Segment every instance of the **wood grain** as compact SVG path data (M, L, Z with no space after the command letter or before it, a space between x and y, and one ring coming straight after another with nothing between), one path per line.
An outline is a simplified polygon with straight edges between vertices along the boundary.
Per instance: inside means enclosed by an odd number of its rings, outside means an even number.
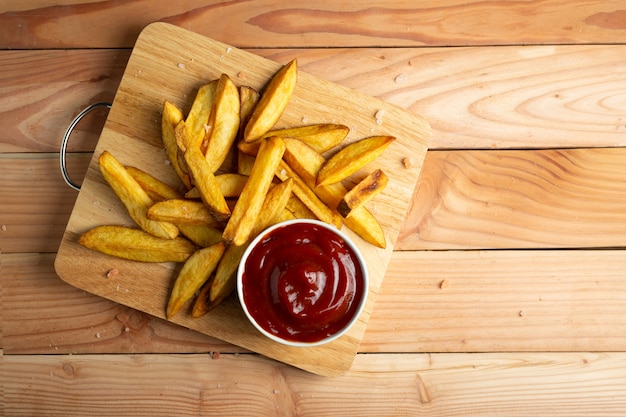
M3 128L0 142L0 152L58 152L63 135L70 122L83 108L92 103L100 101L112 101L129 55L129 51L45 51L0 51L0 94L4 99L0 112ZM99 137L107 113L104 109L92 112L81 121L72 135L69 150L74 151L87 149L92 150Z
M500 2L446 0L435 3L424 1L377 1L312 3L303 0L254 2L244 1L221 2L196 0L181 2L120 1L100 2L80 0L49 1L35 0L8 0L0 5L0 48L131 48L142 28L155 21L166 21L238 47L368 47L375 46L398 47L417 46L553 44L584 44L611 43L626 36L625 11L622 3L617 0L588 2L574 6L567 0Z
M623 168L626 161L626 148L588 149L521 151L480 151L430 152L421 177L398 243L397 249L551 248L622 247L626 244L626 175Z
M626 65L621 58L626 52L625 45L595 46L549 46L457 48L411 48L251 50L257 54L281 63L297 57L302 71L386 101L425 117L434 129L429 149L473 149L596 147L626 146L625 87L621 74L626 72ZM59 149L63 133L74 116L87 105L100 100L111 101L117 89L129 55L126 50L77 50L73 51L0 51L0 80L0 95L8 99L0 110L0 118L5 121L5 130L0 136L0 152L53 152ZM87 152L93 150L107 113L103 110L87 117L78 126L70 141L70 152Z
M299 71L297 84L289 103L278 122L277 127L302 125L304 117L307 124L324 123L343 123L351 128L343 143L347 144L369 136L387 134L397 138L381 156L368 165L368 169L386 168L390 183L378 197L372 209L385 233L387 248L379 248L364 241L347 228L343 229L354 241L367 261L370 293L360 318L343 337L326 345L304 349L281 345L266 338L256 331L244 316L237 300L229 300L207 315L193 320L189 314L178 314L170 320L179 324L322 375L337 375L349 369L366 326L376 295L380 286L422 165L430 135L430 127L422 118L398 107ZM107 149L123 164L134 165L167 182L175 181L174 170L166 163L160 129L160 119L164 99L169 100L187 113L198 86L226 73L239 85L243 82L259 91L282 65L165 23L155 23L146 28L134 48L96 149L96 156ZM178 266L171 264L144 264L120 260L84 248L77 243L77 236L96 226L106 224L131 224L128 214L100 174L95 156L88 170L56 258L55 269L62 279L77 287L164 319L164 310ZM102 276L113 267L121 271L116 281L125 291L120 291ZM379 126L374 115L381 110L385 111L384 122ZM403 166L401 161L407 155L412 155L412 166Z
M0 2L0 220L0 346L0 416L93 415L265 415L622 416L626 407L624 337L624 256L620 239L623 175L611 164L621 159L621 148L588 152L580 148L624 147L626 140L624 87L625 7L619 0L580 2L562 0L491 2L469 0L360 2L244 1L221 2L194 0L182 2L63 0L7 0ZM318 377L71 287L54 275L52 262L76 194L63 184L56 158L62 134L70 119L92 101L112 100L138 34L149 22L168 21L235 46L255 48L254 53L282 63L296 56L303 71L377 97L424 116L433 125L433 137L420 192L439 192L432 205L417 199L401 241L405 251L394 253L371 319L350 373L336 379ZM73 178L81 180L107 113L89 115L72 136L70 162ZM566 237L593 249L466 250L469 241L491 247L556 247L570 244ZM505 160L533 169L515 171L517 181L508 189ZM547 207L549 188L571 204ZM607 212L617 214L613 229L601 234L611 223L597 200L605 195ZM571 151L582 164L566 171L562 159L571 162ZM527 219L549 220L549 234ZM547 182L549 186L535 194L531 189ZM605 158L610 164L606 178L602 168ZM487 351L488 353L418 353ZM564 212L575 221L563 222ZM513 226L520 235L508 236Z
M218 360L207 355L77 355L65 356L13 355L5 356L1 374L5 387L6 415L35 417L55 414L69 416L115 416L132 414L136 416L173 415L181 416L220 415L342 416L351 415L383 417L426 414L430 416L550 416L585 417L591 415L620 416L626 406L626 353L493 353L489 354L406 354L358 355L352 370L344 376L336 378L320 378L254 355L220 355Z
M401 227L396 246L397 250L450 249L622 247L625 243L624 217L626 212L626 185L623 168L626 152L623 148L587 148L583 149L547 150L432 151L428 153L407 217ZM63 182L59 173L57 154L4 154L0 167L0 213L5 230L0 233L2 252L55 252L58 248L77 195ZM68 165L71 177L80 183L92 154L70 154Z
M395 252L392 258L359 350L366 353L421 352L550 351L626 351L626 307L623 302L626 292L624 277L626 261L621 250L583 251L558 250L554 251L529 250L525 251L431 251ZM5 354L46 353L156 353L241 352L245 350L72 287L60 280L53 271L54 254L2 254L3 321Z

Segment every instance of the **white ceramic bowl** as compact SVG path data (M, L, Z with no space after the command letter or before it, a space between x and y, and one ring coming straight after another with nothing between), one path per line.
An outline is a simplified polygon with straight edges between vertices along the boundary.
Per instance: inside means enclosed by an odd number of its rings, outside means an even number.
M263 334L274 341L291 346L315 346L330 342L344 335L357 320L363 309L369 292L369 280L366 264L357 246L344 233L332 226L316 220L301 219L282 222L267 229L254 239L244 253L237 272L237 291L241 305L250 322ZM306 240L298 239L305 234ZM262 263L263 269L258 271Z

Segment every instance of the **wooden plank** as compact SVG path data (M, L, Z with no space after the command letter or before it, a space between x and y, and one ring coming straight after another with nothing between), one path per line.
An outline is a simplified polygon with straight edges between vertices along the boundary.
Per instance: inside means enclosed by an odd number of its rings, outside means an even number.
M80 290L65 283L54 272L54 254L31 254L0 254L2 269L0 284L2 291L2 314L0 326L3 330L5 353L48 354L68 353L73 354L100 353L168 353L172 352L201 353L217 351L226 352L241 352L245 350L203 334L185 328ZM120 286L119 291L127 290Z
M339 378L321 378L254 355L220 355L218 360L207 355L72 355L68 356L4 355L1 374L4 385L5 415L32 417L54 415L76 416L169 415L186 416L209 415L273 415L290 416L313 415L338 416L354 415L383 417L404 415L455 416L507 416L516 417L549 416L586 417L590 415L621 416L626 405L626 353L501 353L497 354L412 354L358 355L351 372Z
M381 99L421 115L429 121L434 130L429 149L592 147L626 146L626 109L620 95L624 88L622 74L626 72L626 63L620 58L626 54L626 45L589 46L546 46L459 48L406 48L254 50L256 54L284 63L296 57L302 71ZM63 133L74 116L87 105L100 100L111 101L116 91L129 55L127 50L79 50L75 51L0 51L0 95L8 99L0 111L0 118L6 121L0 140L0 152L53 152L59 149ZM87 117L78 126L70 141L70 151L80 152L93 150L107 113L103 109Z
M302 0L254 2L208 2L200 0L146 4L134 1L96 2L81 0L8 0L0 5L0 48L131 48L143 26L158 20L170 22L238 47L326 47L491 45L504 44L557 44L610 43L626 37L623 4L616 0L580 4L565 0L510 2L491 2L448 0L433 2L376 1L313 3Z
M58 152L64 132L74 117L89 104L100 101L112 101L118 86L130 52L122 50L83 50L79 51L49 50L27 51L0 51L0 96L5 98L0 114L3 130L0 140L0 152ZM92 150L98 139L108 113L104 108L90 113L76 127L72 135L69 150L74 151Z
M607 149L580 149L524 151L479 151L433 152L429 153L398 243L397 249L506 248L544 248L623 247L626 243L626 148Z
M9 153L0 155L0 245L2 253L29 252L56 252L58 248L76 198L76 192L66 185L60 173L58 154L40 153ZM67 167L70 177L79 184L82 182L91 155L69 154L67 160Z
M343 123L351 128L343 144L348 144L372 135L391 135L397 139L376 160L368 164L368 169L385 168L390 182L377 198L372 208L384 232L386 247L377 247L365 241L347 228L342 229L355 243L368 261L369 295L359 319L344 336L331 343L304 350L279 344L259 334L245 317L237 301L231 299L203 317L192 319L190 314L178 314L170 319L174 322L305 369L325 375L335 375L347 369L356 353L404 217L424 159L430 134L430 127L422 118L395 106L299 71L297 85L276 127L301 126L303 117L310 123ZM260 91L282 65L201 36L169 24L155 23L144 30L133 51L96 149L97 156L107 149L124 164L134 165L167 182L176 181L174 170L165 161L159 120L164 100L169 100L180 108L188 108L199 85L227 73L235 83L248 85ZM77 241L79 235L96 226L108 224L132 224L126 210L101 176L96 157L91 163L78 197L56 259L55 268L64 281L80 288L159 317L163 317L177 266L173 264L139 263L120 260L82 247ZM121 271L116 281L128 289L129 293L116 291L112 283L101 278L113 267ZM373 115L385 111L384 122L380 125ZM403 165L401 160L410 154L414 162L409 166Z
M623 301L626 296L626 258L623 250L506 250L502 251L423 251L395 252L360 350L366 352L486 352L509 351L626 351L626 307Z
M626 187L623 167L626 157L626 148L607 149L448 151L432 151L428 153L407 217L401 228L396 248L400 250L489 248L622 247L626 244ZM0 213L4 229L0 234L3 252L55 252L58 248L77 195L60 179L57 154L34 154L5 154L0 157ZM91 154L68 154L68 165L71 177L79 183L84 176Z
M626 292L626 258L621 250L577 251L431 251L395 252L359 350L363 352L468 352L507 351L626 351L626 307L623 302ZM240 352L244 350L71 287L57 277L53 269L54 254L1 254L2 268L4 349L6 354L33 353L192 353L212 351Z

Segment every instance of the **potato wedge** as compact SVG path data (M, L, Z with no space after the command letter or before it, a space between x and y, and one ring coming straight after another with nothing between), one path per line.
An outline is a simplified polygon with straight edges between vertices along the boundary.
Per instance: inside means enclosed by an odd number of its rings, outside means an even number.
M191 299L202 286L211 276L223 254L225 249L224 241L215 244L197 251L187 259L180 271L173 286L166 310L166 317L170 319L182 308L185 303Z
M316 183L317 186L336 183L341 181L357 171L379 156L395 139L393 136L373 136L353 143L345 147L330 158L325 164L319 172Z
M184 156L191 173L193 183L199 192L203 202L206 204L209 211L218 221L226 221L230 216L231 212L223 195L222 195L214 175L205 157L199 149L191 147L185 151Z
M226 225L223 236L225 240L231 242L236 245L242 245L247 241L260 213L263 203L273 179L277 167L281 160L285 147L282 139L275 137L271 137L263 140L256 159L253 165L250 175Z
M176 189L138 168L131 166L125 166L125 168L151 198L154 202L169 199L173 199L182 198L181 194Z
M168 158L174 170L183 184L187 189L191 188L191 180L183 157L176 140L175 128L183 119L183 112L173 104L166 100L163 107L161 127L162 140L164 144Z
M294 216L294 218L303 219L315 219L318 217L293 193L287 204L286 209L291 212Z
M331 224L340 229L342 223L341 216L333 210L330 209L316 194L292 168L288 164L283 161L281 161L275 175L284 182L289 178L292 178L294 182L293 188L293 192L308 209L314 214L317 219L326 223Z
M337 207L340 201L347 192L345 186L340 182L324 186L315 187L315 180L319 171L325 162L325 158L309 146L296 139L284 139L286 148L284 156L284 159L303 180L308 186L313 188L316 195L326 204L330 207ZM382 227L373 214L364 207L360 207L352 211L351 217L343 219L343 223L365 240L378 247L386 248L386 239Z
M243 140L243 134L245 130L245 127L250 118L251 115L260 98L260 95L257 90L249 86L239 86L240 106L240 123L238 135L240 140Z
M321 154L333 148L341 143L346 137L350 130L346 125L336 124L324 123L326 124L318 124L273 130L266 133L263 137L275 136L296 138L314 148L317 152Z
M99 158L99 168L104 178L124 205L130 216L141 229L157 237L171 239L177 236L179 232L175 225L165 222L151 220L147 218L147 210L153 205L153 201L138 183L112 154L107 151L103 151Z
M143 262L185 262L197 249L193 243L186 239L181 237L170 239L159 238L139 229L113 225L105 225L96 227L82 234L78 239L78 243L87 248L109 255L128 260Z
M206 137L207 143L207 148L205 154L210 170L215 173L225 161L235 141L239 129L240 119L240 102L239 91L233 82L226 74L222 74L219 79L216 89L213 105L208 122L209 128L209 132Z
M207 284L207 289L203 289L196 299L192 313L192 317L199 317L205 314L220 303L234 291L236 284L236 274L239 263L249 243L252 239L266 228L282 220L282 214L291 195L293 181L289 179L286 181L277 185L269 190L263 203L262 212L264 215L260 217L252 232L248 241L242 245L229 245L219 263L213 280Z
M185 125L186 135L191 144L201 149L202 153L206 153L206 147L205 138L208 132L210 124L209 119L212 111L218 85L218 80L214 80L201 86L198 90L191 108L185 120Z
M251 156L241 151L238 151L237 173L241 175L249 176L253 166L255 158L254 156Z
M219 242L223 241L222 232L215 228L208 226L189 224L184 224L176 224L179 229L181 234L199 247L207 247Z
M244 141L253 141L259 138L273 127L279 119L287 105L296 86L297 78L297 61L295 59L282 67L272 78L266 87L252 113L244 131Z
M248 176L235 173L225 173L223 174L215 175L215 179L222 195L226 198L234 198L239 197L248 178ZM185 194L185 198L196 199L201 199L200 194L197 188L193 188Z
M178 199L170 199L155 203L148 209L147 216L150 220L166 221L175 224L185 224L214 227L218 227L220 224L201 201L196 200Z
M377 195L385 188L388 182L388 178L384 172L380 169L378 169L368 175L349 191L344 196L340 201L337 207L338 212L344 217L349 217L354 209L360 208Z

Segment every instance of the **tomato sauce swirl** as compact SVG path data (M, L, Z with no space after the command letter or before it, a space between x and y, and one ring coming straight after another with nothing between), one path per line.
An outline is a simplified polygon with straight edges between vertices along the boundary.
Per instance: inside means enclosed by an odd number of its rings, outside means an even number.
M306 223L295 223L276 228L263 237L247 256L242 279L243 296L249 313L264 330L278 337L292 341L309 343L319 341L340 331L356 314L364 293L363 272L356 254L343 238L322 226Z

